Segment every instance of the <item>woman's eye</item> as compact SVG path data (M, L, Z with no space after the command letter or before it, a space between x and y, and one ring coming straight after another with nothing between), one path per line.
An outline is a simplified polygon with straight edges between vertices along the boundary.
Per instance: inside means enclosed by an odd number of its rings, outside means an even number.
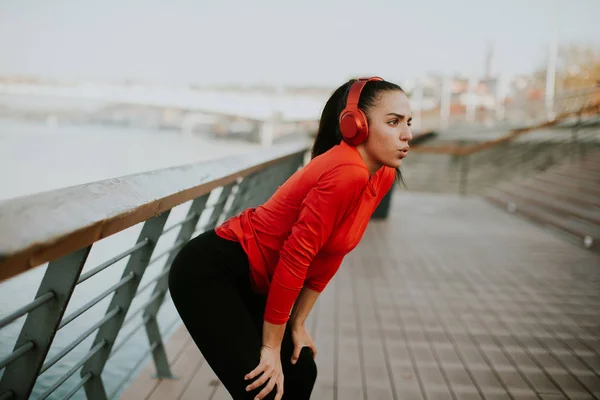
M395 119L391 121L390 120L389 124L394 125L396 125L398 121L399 120Z

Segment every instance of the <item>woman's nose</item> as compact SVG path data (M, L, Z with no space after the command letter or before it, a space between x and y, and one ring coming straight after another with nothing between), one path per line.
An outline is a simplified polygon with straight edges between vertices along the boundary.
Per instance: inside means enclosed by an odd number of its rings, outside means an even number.
M412 134L410 127L406 127L408 128L402 130L400 138L403 141L408 141L412 140L413 137Z

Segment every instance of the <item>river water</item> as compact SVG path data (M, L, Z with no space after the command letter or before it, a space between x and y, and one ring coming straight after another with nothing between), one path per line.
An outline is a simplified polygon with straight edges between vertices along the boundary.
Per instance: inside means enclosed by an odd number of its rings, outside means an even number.
M4 118L0 118L0 201L63 187L151 170L201 161L251 151L259 146L245 141L217 140L200 134L184 135L175 131L111 127L95 125L61 125ZM109 395L116 389L131 368L150 347L144 329L140 329L115 356L109 359L102 376ZM42 266L0 284L0 318L32 300L47 266ZM77 286L65 315L69 315L104 290L119 281L127 260L126 258L87 281ZM112 295L103 300L57 333L49 354L48 360L104 316ZM136 241L142 225L140 224L96 243L88 258L84 272L132 246ZM87 354L96 335L92 334L59 362L39 377L32 398L37 398ZM10 354L25 317L0 330L0 358ZM159 326L170 333L177 327L178 317L168 297L159 314ZM78 371L48 398L61 400L80 379ZM177 233L175 229L160 239L154 255L171 246ZM141 285L161 272L165 257L147 269ZM171 212L167 225L183 218L189 205L182 205ZM138 315L120 334L117 343L142 321ZM131 305L130 312L150 297L152 290L148 290ZM73 398L84 399L83 388Z

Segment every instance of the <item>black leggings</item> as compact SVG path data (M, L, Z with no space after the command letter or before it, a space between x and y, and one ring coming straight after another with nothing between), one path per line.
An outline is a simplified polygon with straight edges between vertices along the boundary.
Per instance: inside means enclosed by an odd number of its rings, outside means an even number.
M244 380L244 376L259 365L262 340L263 319L266 297L253 292L250 285L248 257L239 243L220 238L212 229L189 241L179 252L173 262L169 276L169 287L172 299L186 327L205 359L234 399L253 399L266 384L250 392L244 388L252 382ZM281 348L281 358L284 377L284 399L309 399L317 376L317 369L312 352L308 347L304 347L296 364L292 365L290 361L293 349L290 331L286 329ZM275 399L276 388L264 399Z

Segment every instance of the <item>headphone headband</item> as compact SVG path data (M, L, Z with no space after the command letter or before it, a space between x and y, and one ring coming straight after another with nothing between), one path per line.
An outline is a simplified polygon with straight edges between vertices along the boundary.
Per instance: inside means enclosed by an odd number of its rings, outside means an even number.
M359 101L362 90L367 82L374 81L383 81L383 79L375 76L376 77L364 78L360 78L352 84L349 93L346 104L346 108L349 108L351 106L357 106Z

